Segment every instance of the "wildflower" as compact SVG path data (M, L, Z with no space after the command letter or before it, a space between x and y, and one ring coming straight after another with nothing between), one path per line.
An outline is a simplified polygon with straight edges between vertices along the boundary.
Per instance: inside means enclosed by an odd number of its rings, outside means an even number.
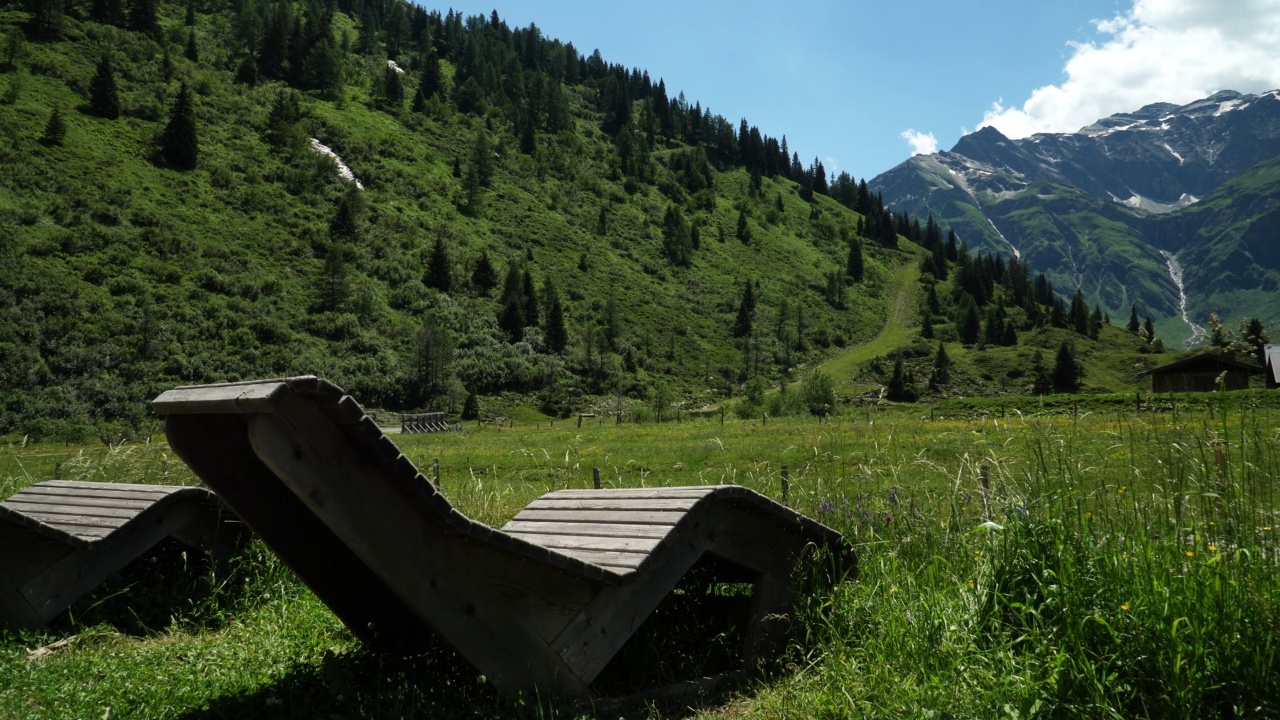
M1127 486L1120 486L1117 490L1117 494L1124 495L1127 490Z
M1187 557L1193 557L1194 555L1194 551L1190 550L1188 550L1184 552Z
M1263 529L1265 531L1270 531L1272 530L1272 526L1268 525L1266 526L1264 526Z
M894 520L894 515L891 513L887 513L886 516L886 522L891 524Z
M1214 545L1209 545L1207 549L1211 552L1216 552L1218 548Z
M1124 603L1120 605L1120 609L1125 612L1129 611L1131 607L1129 603Z

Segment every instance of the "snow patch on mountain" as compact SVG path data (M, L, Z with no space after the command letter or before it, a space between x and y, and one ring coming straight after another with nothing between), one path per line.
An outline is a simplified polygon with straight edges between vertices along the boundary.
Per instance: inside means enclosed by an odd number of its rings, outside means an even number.
M1163 146L1173 157L1177 159L1180 165L1184 164L1185 162L1184 158L1171 147L1168 143L1164 143Z
M1186 348L1192 348L1207 337L1206 329L1191 321L1188 315L1187 306L1187 298L1183 281L1183 269L1174 254L1164 250L1159 250L1160 254L1165 259L1169 276L1179 293L1180 309L1181 318L1188 326L1191 332L1191 336L1186 342Z

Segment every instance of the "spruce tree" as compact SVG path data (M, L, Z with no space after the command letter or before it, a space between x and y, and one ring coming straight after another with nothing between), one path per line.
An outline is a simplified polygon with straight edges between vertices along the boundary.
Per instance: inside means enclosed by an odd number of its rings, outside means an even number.
M747 281L744 285L743 293L741 297L733 330L734 337L745 337L751 334L753 326L756 301L754 295L751 282Z
M322 270L323 280L321 295L321 302L324 310L335 312L339 311L345 302L349 293L349 283L343 251L338 242L331 242Z
M36 39L49 41L61 39L64 14L64 0L27 0L26 9L31 15L29 26L32 34Z
M105 55L99 61L94 77L90 80L90 109L93 114L108 119L117 119L120 114L120 102L112 64L109 56Z
M846 269L846 274L856 282L862 282L865 270L862 245L857 239L851 239Z
M199 151L193 103L188 86L184 82L180 87L179 93L171 112L169 121L161 136L160 142L163 159L172 167L187 170L194 169L198 160Z
M151 33L159 29L157 16L159 0L130 0L129 7L129 27L133 30L144 33Z
M741 210L737 220L736 237L744 244L749 244L752 239L745 210Z
M382 108L396 113L403 107L404 93L400 75L395 69L388 65L384 69L382 84L381 100L379 104Z
M1068 321L1070 327L1078 334L1087 336L1089 333L1089 314L1087 306L1083 298L1082 292L1078 288L1071 301Z
M1080 389L1080 379L1083 375L1083 370L1076 361L1073 348L1064 340L1058 349L1052 374L1052 384L1055 391L1062 393L1074 393Z
M428 260L428 266L425 285L445 293L451 292L452 284L452 269L450 259L442 237L437 235Z
M493 267L486 251L482 250L481 254L472 272L472 284L478 296L488 296L497 282L496 271Z
M934 390L941 386L950 382L950 377L949 373L950 365L950 360L947 354L943 343L939 342L932 373L929 380L930 388Z
M1137 335L1141 326L1140 320L1136 311L1136 304L1131 305L1131 315L1128 322L1127 327L1130 333Z
M1033 381L1033 394L1040 396L1053 393L1053 378L1051 374L1044 364L1042 352L1038 349L1034 352L1033 359L1032 375Z
M544 295L546 299L546 307L544 333L548 348L555 353L563 353L567 346L568 338L561 301L551 279L547 278L544 284Z
M532 271L526 268L522 276L522 298L525 327L539 325L539 310L534 279Z
M918 398L918 394L914 385L914 381L908 376L901 353L896 355L893 373L886 389L886 398L892 401L901 402L915 402Z
M199 51L194 28L189 31L184 53L185 57L192 62L199 62Z
M55 105L49 117L40 140L41 143L50 146L61 146L66 132L66 126L61 114L60 107Z
M90 7L90 19L95 22L119 26L124 24L125 18L125 13L122 0L93 0Z
M479 418L479 403L477 395L468 389L460 416L462 420L475 420Z

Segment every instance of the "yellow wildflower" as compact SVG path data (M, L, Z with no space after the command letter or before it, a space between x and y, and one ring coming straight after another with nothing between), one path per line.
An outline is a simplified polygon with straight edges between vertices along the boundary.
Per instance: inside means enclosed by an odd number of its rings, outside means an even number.
M1188 550L1184 552L1187 557L1193 557L1194 555L1194 551L1190 550Z
M1124 603L1120 605L1120 609L1125 612L1129 611L1131 607L1129 603Z
M1211 552L1216 552L1218 548L1214 545L1209 545L1207 549Z
M1121 486L1117 489L1117 493L1121 495L1125 494L1127 490L1127 486Z

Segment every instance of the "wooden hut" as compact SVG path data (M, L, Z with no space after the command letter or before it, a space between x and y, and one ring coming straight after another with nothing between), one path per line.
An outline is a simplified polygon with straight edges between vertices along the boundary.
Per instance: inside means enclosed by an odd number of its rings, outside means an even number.
M1219 379L1225 372L1225 389L1230 390L1248 389L1250 376L1265 372L1263 367L1240 359L1231 353L1204 352L1144 372L1138 376L1150 376L1152 380L1152 390L1156 393L1183 392L1209 392L1219 389Z

